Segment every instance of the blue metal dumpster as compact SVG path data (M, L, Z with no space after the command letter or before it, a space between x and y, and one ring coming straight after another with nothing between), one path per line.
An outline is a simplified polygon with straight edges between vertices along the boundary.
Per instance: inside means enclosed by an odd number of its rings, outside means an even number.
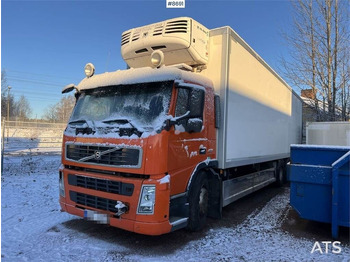
M350 179L349 181L350 174L349 170L350 164L350 147L330 146L302 145L291 145L291 160L288 167L289 171L289 179L291 183L290 200L291 205L298 213L302 218L332 224L332 238L338 238L338 226L350 227L350 205L349 201L350 195L349 189Z

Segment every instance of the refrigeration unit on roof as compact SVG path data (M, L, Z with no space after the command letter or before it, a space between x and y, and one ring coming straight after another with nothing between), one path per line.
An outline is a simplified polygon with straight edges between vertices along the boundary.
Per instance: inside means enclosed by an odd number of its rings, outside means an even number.
M209 30L198 22L188 17L182 17L171 19L161 22L128 30L122 34L121 43L121 53L123 58L128 65L133 68L152 66L151 59L151 54L158 49L164 53L164 65L171 65L184 63L191 66L199 66L206 65L208 60Z

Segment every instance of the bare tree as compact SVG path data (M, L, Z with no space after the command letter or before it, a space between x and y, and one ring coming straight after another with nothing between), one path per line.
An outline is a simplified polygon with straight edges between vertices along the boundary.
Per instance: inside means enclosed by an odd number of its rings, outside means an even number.
M339 90L340 88L339 101L340 106L341 104L342 112L342 119L348 122L349 118L349 117L347 113L350 112L350 90L349 81L345 81L350 78L350 54L348 54L348 55L343 58L345 59L340 60L340 67L339 71L340 77L340 85ZM346 49L346 52L350 53L350 51Z
M8 109L7 105L9 101L9 110L10 114L9 115L11 120L18 119L24 121L22 120L27 120L29 119L32 112L32 110L29 102L25 96L23 95L20 97L18 101L16 101L14 95L10 92L8 92L8 85L7 81L6 72L5 70L2 70L1 75L1 116L6 118Z
M13 94L8 92L8 85L7 81L6 72L7 71L3 70L1 72L1 117L6 117L8 108L7 106L9 101L9 113L10 111L9 117L12 118L15 116L15 105L16 107L15 99L13 95Z
M46 110L44 116L44 118L52 122L67 122L71 114L73 108L75 104L75 98L72 96L68 96L66 97L62 97L60 101L54 105L50 105Z
M294 26L292 32L285 32L283 35L287 42L291 56L289 60L282 59L282 64L285 71L285 76L292 85L301 89L309 88L312 90L313 104L316 108L315 112L317 112L316 118L319 119L318 98L322 93L323 90L319 88L317 81L317 49L315 25L315 21L317 18L314 9L313 1L305 1L300 0L296 1L291 1L294 10L293 17L293 22Z
M314 104L317 115L317 120L336 120L341 118L345 120L349 113L349 61L349 53L348 49L349 43L349 1L327 0L297 0L291 2L294 10L293 31L283 34L290 48L291 58L282 60L285 76L288 80L293 85L302 89L311 89L313 94ZM323 110L319 111L320 106Z
M32 113L32 110L30 105L29 102L24 95L21 95L21 96L18 101L15 102L15 110L14 114L20 121L24 121L29 119Z
M3 69L2 68L1 75L1 90L4 91L7 87L7 82L6 71Z
M45 111L43 117L44 119L49 121L52 122L57 122L57 116L56 109L56 105L51 105L49 106L45 109Z

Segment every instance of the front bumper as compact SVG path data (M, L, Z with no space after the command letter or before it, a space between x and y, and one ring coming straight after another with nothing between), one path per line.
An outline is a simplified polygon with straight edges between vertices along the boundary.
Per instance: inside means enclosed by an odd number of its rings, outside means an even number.
M172 227L168 220L161 222L144 222L126 219L121 217L122 218L115 218L111 216L109 225L115 227L129 231L141 234L148 235L160 235L165 234L171 232ZM84 217L84 210L71 205L68 205L60 201L61 210L76 216Z
M170 184L161 182L161 178L165 174L155 177L159 179L140 179L120 177L108 176L101 174L85 172L67 169L61 169L64 177L65 197L60 196L60 204L62 211L78 216L84 217L84 209L96 211L99 213L107 214L109 218L109 225L126 230L147 235L159 235L167 233L171 231L172 227L169 221ZM151 184L156 186L155 202L153 214L137 214L137 210L142 187L142 185L147 185ZM119 193L106 192L105 187L102 192L96 185L100 182L106 180L115 182L121 185L133 185L133 191L131 195L120 191ZM128 205L128 211L119 217L116 216L113 208L116 201L121 201ZM72 181L72 176L84 177L84 183L80 184ZM94 186L91 187L91 180L95 181ZM81 200L83 195L83 202ZM95 205L90 203L96 203Z

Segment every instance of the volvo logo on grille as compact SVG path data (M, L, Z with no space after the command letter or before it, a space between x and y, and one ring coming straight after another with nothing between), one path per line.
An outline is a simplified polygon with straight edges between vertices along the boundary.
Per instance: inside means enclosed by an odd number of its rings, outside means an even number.
M94 153L94 157L97 161L98 160L101 158L101 151L96 150Z
M81 148L77 148L77 152L79 152L79 155L83 155L85 152L85 156L79 159L74 159L68 155L71 153L75 153L74 151L70 153L68 146L67 149L67 154L66 158L74 161L94 163L100 164L115 165L122 165L118 163L121 161L119 159L115 160L115 156L120 155L125 151L126 151L126 156L130 156L131 159L132 157L137 164L139 160L139 149L125 149L121 147L117 146L112 147L102 146L104 147L100 148L97 146L89 145L90 148L84 148L82 145ZM129 165L135 165L134 162L130 162ZM106 156L106 159L102 159L103 156ZM100 163L100 159L102 162L106 162L104 163ZM118 153L115 151L121 151ZM106 149L108 150L103 150Z

